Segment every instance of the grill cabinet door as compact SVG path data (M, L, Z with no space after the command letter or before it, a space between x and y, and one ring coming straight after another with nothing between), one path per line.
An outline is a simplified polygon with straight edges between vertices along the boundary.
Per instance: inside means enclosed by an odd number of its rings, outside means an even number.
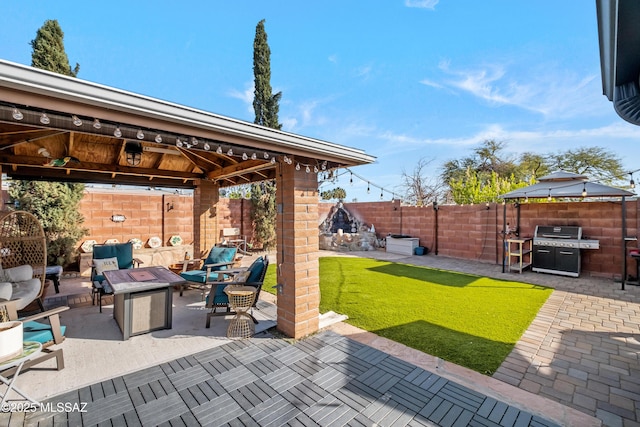
M555 265L555 254L554 247L548 246L542 246L538 245L534 246L533 261L532 265L534 268L549 269L554 269Z
M555 270L577 273L580 271L580 257L579 248L556 248L555 265L556 263Z

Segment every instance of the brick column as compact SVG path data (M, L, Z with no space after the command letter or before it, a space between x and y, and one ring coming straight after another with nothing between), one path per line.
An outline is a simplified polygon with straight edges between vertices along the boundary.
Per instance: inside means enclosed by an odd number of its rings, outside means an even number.
M194 257L205 257L217 241L219 236L217 220L217 204L219 200L219 185L207 181L199 181L194 192L193 206L194 230Z
M318 210L317 173L308 173L303 169L296 171L294 165L280 164L277 182L277 247L278 283L283 287L278 294L277 329L288 336L298 339L318 331L319 321L319 307L320 295L319 290L318 237Z

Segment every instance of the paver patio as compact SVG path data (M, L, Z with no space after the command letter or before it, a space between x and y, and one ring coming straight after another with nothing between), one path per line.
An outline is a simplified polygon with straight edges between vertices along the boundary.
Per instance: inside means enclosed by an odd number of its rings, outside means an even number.
M68 415L67 424L102 419L133 420L148 425L180 416L190 426L189 420L244 421L251 425L264 425L285 407L289 424L328 425L331 419L337 425L347 417L352 425L393 425L439 425L465 425L468 416L470 425L518 425L525 420L546 425L598 425L599 421L588 416L596 416L607 425L637 425L639 395L638 340L640 288L632 287L620 292L620 284L606 279L580 278L576 279L540 274L502 274L499 266L433 256L405 257L378 252L356 254L500 278L514 279L550 286L556 289L532 324L492 379L432 357L383 340L363 331L353 334L324 332L292 345L280 339L255 338L249 341L228 343L211 349L76 389L55 397L56 401L108 402L106 395L116 402L130 402L132 412L120 412L123 406L100 405L83 419L81 414L35 414L22 421L14 413L12 421L17 423L51 425ZM298 379L287 388L277 389L265 380L279 370ZM223 406L242 409L242 416L229 418L210 415ZM301 359L281 362L274 353L295 352ZM322 387L323 371L332 373L335 385ZM418 384L418 377L448 385L438 389L428 383ZM376 354L381 360L372 364L362 353ZM348 398L355 388L359 400L357 405ZM148 374L153 378L145 383L135 379ZM202 378L182 374L200 372ZM230 366L217 366L217 358ZM396 389L409 383L403 393ZM0 422L7 421L7 414L2 414ZM206 382L217 386L207 390ZM198 383L183 384L191 378ZM262 386L268 394L259 395ZM496 420L500 412L507 417ZM409 366L416 377L410 377Z

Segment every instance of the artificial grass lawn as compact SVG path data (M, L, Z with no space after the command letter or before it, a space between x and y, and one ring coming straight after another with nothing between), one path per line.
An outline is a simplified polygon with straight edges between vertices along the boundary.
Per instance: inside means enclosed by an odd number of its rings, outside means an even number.
M344 257L320 257L320 312L333 311L349 316L348 323L400 343L490 376L501 364L551 293L552 289L536 285L495 279L454 272L371 259ZM275 268L270 267L262 289L272 292L275 284Z

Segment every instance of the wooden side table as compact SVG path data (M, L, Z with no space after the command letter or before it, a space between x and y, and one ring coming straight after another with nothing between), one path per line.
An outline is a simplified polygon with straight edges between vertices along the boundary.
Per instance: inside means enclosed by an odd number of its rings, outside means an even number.
M227 332L227 337L232 338L249 338L255 334L255 325L252 317L248 312L252 306L256 296L256 288L249 286L235 286L231 285L226 287L224 291L228 296L231 310L235 311L235 315L231 320Z

